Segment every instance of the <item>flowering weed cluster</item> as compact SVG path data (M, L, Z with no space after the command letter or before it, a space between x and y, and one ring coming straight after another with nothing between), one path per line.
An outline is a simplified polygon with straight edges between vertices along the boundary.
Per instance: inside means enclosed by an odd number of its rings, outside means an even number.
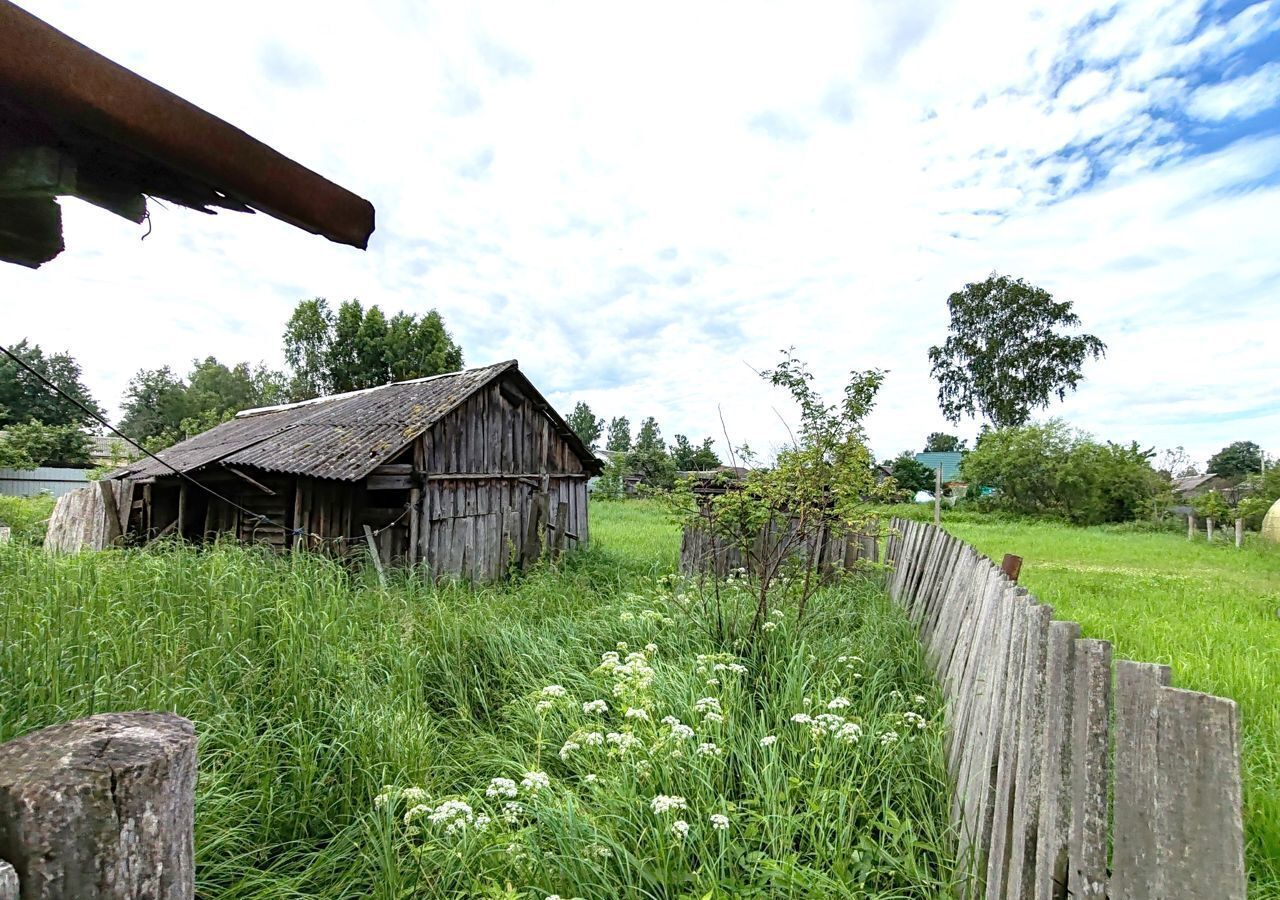
M531 884L526 896L625 896L645 881L741 891L762 889L785 860L801 895L848 896L926 896L950 878L940 758L940 734L927 717L935 704L920 692L921 677L904 684L901 658L881 669L855 628L812 644L779 637L774 650L745 658L705 645L706 637L670 629L658 608L671 582L626 597L638 610L622 612L597 664L545 669L543 685L528 689L501 712L511 752L501 770L483 766L436 797L419 786L385 790L374 802L399 833L405 851L429 871L458 867L479 874L478 887ZM847 586L817 595L838 616L844 604L882 602L872 587L859 592ZM884 864L889 843L903 856L902 868Z

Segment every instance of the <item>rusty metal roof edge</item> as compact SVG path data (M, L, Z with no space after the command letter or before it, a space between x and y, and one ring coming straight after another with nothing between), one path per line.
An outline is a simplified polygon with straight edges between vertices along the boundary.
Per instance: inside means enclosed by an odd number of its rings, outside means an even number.
M298 163L236 127L89 48L7 0L0 0L0 86L14 95L131 149L282 221L340 243L366 249L374 227L375 208L367 200Z

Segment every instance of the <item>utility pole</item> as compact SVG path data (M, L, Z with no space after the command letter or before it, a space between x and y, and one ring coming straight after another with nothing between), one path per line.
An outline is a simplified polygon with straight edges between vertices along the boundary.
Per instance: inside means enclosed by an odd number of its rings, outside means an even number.
M942 471L942 467L940 465L936 470L935 474L934 509L934 522L935 526L940 526L941 516Z

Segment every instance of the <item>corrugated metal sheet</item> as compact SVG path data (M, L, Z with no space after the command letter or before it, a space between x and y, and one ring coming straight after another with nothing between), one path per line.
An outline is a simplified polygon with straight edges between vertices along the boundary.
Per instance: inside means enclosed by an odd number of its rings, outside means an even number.
M13 496L33 496L43 493L49 493L56 497L60 497L78 488L84 487L88 480L86 469L54 467L40 467L32 470L19 470L7 468L0 468L0 495Z
M956 481L960 479L960 465L963 459L963 454L959 452L925 452L915 454L916 461L924 465L932 471L942 468L942 479L944 484Z
M169 465L186 473L216 462L254 467L262 470L344 480L360 480L477 390L504 372L517 368L514 360L486 367L329 397L294 405L248 412L158 454ZM172 474L172 470L148 458L112 474L137 478Z

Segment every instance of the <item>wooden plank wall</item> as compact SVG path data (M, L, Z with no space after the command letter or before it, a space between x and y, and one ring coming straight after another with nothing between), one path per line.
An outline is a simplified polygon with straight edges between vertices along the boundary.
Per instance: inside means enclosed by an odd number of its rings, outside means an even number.
M91 483L58 498L47 527L44 548L53 552L76 552L87 549L96 550L110 546L127 528L129 512L135 487L134 482L113 480ZM109 521L107 505L103 492L103 485L112 493L117 521L113 524Z
M967 896L993 898L1108 897L1112 900L1217 898L1235 900L1246 895L1238 711L1232 700L1169 687L1169 668L1113 659L1108 642L1081 638L1077 623L1052 621L1052 609L1007 580L999 568L969 546L930 524L895 520L886 555L892 562L889 591L914 622L948 704L947 761L953 783L952 814L973 870Z
M512 565L537 554L541 548L530 543L529 524L538 494L547 489L546 527L540 541L556 552L588 544L587 474L571 446L557 434L553 423L534 401L512 388L495 385L474 395L424 435L422 452L424 483L421 493L419 557L435 575L487 581L503 577Z

